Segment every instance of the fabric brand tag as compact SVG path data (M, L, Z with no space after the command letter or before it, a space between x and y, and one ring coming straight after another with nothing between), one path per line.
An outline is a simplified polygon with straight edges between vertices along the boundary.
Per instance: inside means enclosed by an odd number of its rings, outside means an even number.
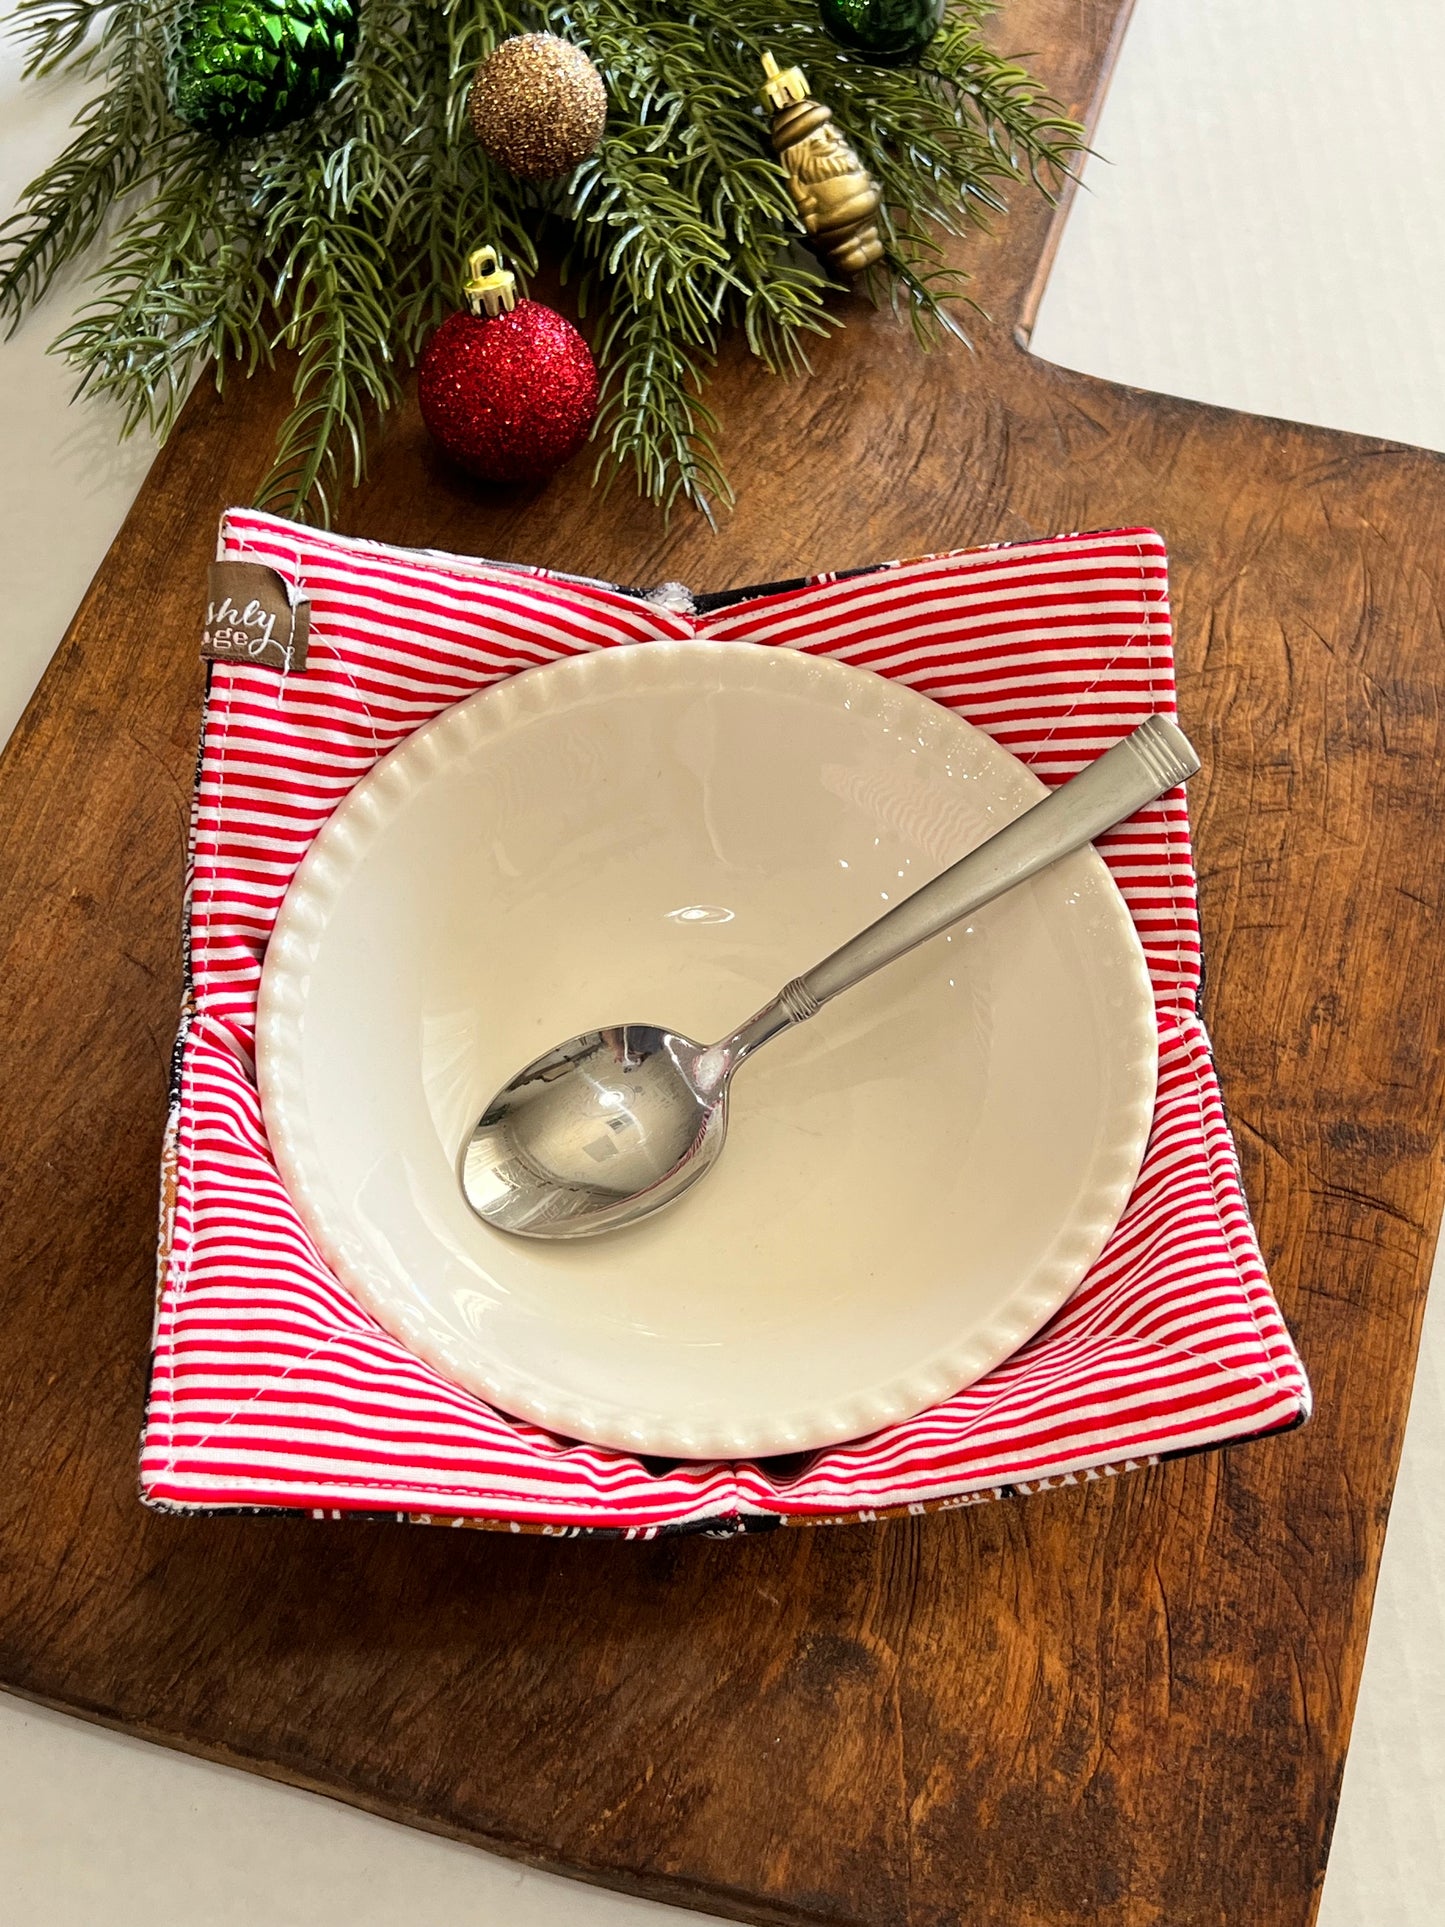
M258 563L228 559L209 564L207 609L201 651L202 659L231 661L272 668L285 674L305 669L309 636L310 602L293 598L290 586L276 570Z

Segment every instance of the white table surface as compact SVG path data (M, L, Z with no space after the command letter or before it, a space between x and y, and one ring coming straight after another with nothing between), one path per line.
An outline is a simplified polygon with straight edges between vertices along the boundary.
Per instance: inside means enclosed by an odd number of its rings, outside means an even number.
M1436 0L1271 0L1139 0L1088 168L1034 332L1035 353L1094 374L1227 405L1445 447L1445 205L1436 153L1440 88L1411 82L1445 74L1445 8ZM576 1886L272 1783L212 1766L0 1697L0 1921L7 1927L302 1927L383 1927L421 1917L429 1927L636 1927L697 1916ZM1445 1291L1430 1308L1320 1922L1325 1927L1434 1927L1445 1873L1445 1527ZM72 281L0 351L0 560L8 587L0 643L0 742L8 734L132 499L152 452L139 442L117 451L105 409L67 407L72 377L43 350L84 293ZM21 91L14 52L0 53L0 207L57 148L78 95L66 83Z

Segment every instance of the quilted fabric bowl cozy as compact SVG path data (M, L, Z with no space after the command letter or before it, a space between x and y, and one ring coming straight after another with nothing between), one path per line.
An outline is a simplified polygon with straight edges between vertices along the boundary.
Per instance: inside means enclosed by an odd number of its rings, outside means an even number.
M223 518L218 556L266 564L310 605L310 654L300 674L234 662L211 664L192 821L186 935L187 984L164 1157L157 1311L141 1460L142 1497L169 1510L298 1509L320 1517L365 1511L425 1522L634 1535L854 1520L1025 1493L1292 1426L1309 1414L1309 1384L1265 1278L1198 1006L1201 948L1184 794L1175 791L1099 843L1145 944L1157 1012L1161 1072L1150 1144L1130 1204L1100 1257L1068 1304L1029 1344L970 1388L908 1421L797 1461L664 1464L560 1438L502 1414L445 1381L371 1320L321 1260L281 1182L268 1148L254 1071L256 997L267 940L295 868L335 805L386 752L449 705L521 669L579 651L693 635L829 655L899 681L963 714L1052 784L1065 780L1150 712L1175 708L1166 555L1158 534L1133 528L968 551L721 596L631 592L577 578L342 538L239 509Z

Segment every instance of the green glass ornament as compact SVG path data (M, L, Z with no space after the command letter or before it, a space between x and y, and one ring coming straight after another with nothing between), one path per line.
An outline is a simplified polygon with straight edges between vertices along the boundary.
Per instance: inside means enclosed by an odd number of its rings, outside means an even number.
M871 56L876 61L889 64L915 60L936 34L944 18L947 0L819 0L820 17L827 32L842 44Z
M224 141L273 132L309 114L333 92L356 50L359 0L191 0L180 9L171 28L167 82L170 104L178 118L199 131Z

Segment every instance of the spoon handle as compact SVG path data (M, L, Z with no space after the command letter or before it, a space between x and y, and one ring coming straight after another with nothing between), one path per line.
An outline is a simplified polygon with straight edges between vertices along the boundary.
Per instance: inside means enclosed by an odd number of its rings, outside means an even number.
M1086 768L789 984L729 1041L737 1061L782 1029L806 1019L825 1003L1064 856L1072 853L1195 773L1200 762L1189 740L1168 717L1153 715Z

